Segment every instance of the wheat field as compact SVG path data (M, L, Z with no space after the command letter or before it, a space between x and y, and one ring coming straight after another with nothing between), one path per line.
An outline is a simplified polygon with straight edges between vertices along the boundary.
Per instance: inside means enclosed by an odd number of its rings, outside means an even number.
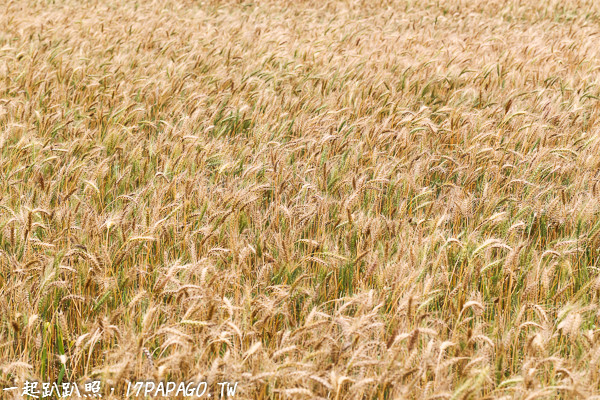
M124 398L126 382L140 380L239 382L236 399L553 399L600 398L600 2L579 0L227 1L5 0L0 6L0 387L19 385L28 380L55 382L101 380L105 398ZM5 399L22 398L18 392L4 392Z

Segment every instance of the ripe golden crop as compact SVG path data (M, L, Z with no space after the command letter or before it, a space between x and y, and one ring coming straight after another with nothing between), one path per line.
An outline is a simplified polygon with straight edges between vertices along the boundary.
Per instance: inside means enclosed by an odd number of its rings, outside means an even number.
M169 381L238 382L237 398L383 399L582 398L599 394L600 192L600 2L578 0L320 1L137 1L11 0L0 5L0 384L6 387L29 380L82 382L94 378L122 392L130 381Z

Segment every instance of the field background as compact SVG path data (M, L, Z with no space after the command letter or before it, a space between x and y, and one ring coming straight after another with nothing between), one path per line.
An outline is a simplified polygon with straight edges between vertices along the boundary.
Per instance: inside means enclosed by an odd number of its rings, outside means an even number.
M17 1L0 2L0 386L20 384L26 379L81 382L94 377L120 389L128 379L239 381L237 398L423 399L540 398L586 398L600 393L599 267L600 229L600 3L592 1L263 1L249 2L171 1Z

